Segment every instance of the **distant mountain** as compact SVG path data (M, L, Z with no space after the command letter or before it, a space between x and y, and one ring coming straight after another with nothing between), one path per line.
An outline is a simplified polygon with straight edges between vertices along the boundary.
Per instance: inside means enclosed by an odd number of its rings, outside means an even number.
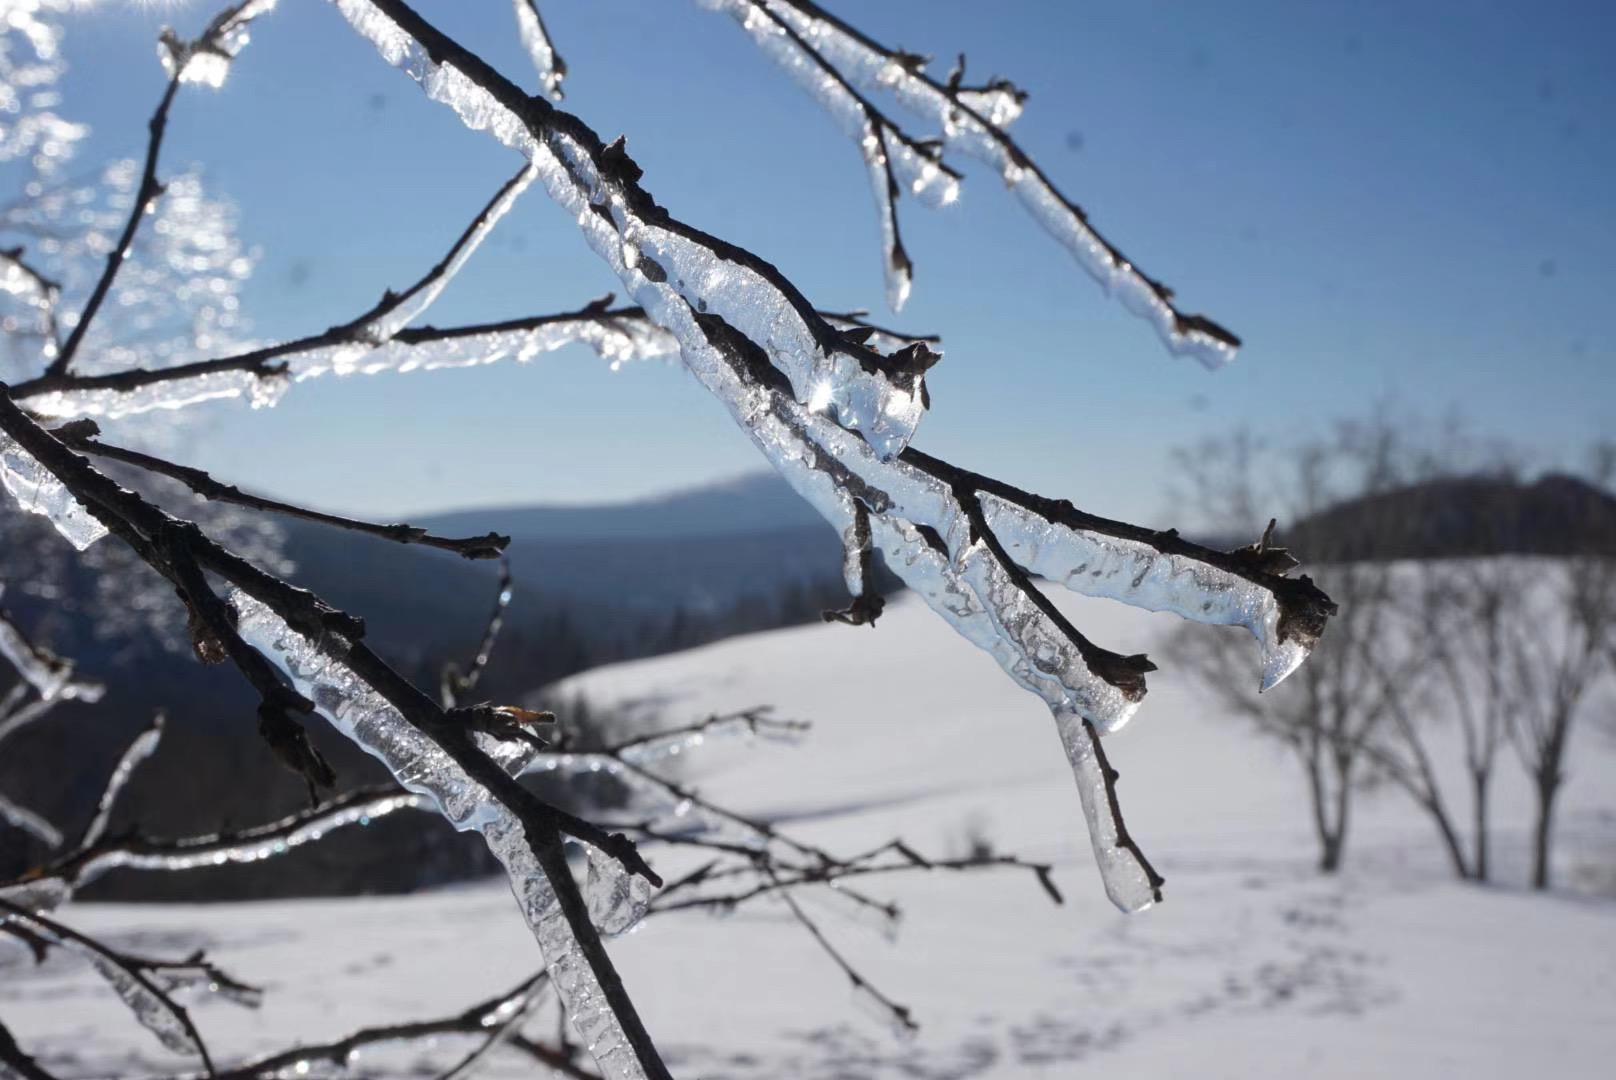
M497 531L513 537L508 552L517 589L511 621L516 629L563 615L593 651L624 638L654 635L656 625L676 621L722 623L739 607L753 611L736 629L758 629L769 617L760 609L773 606L790 590L822 589L840 580L841 550L835 531L779 478L769 473L627 503L584 506L536 506L465 510L413 519L411 523L442 535L461 536ZM471 563L433 549L400 546L294 521L288 525L288 554L297 565L296 580L365 615L378 632L416 649L461 648L474 639L491 603L496 575L488 563ZM714 625L696 636L706 641L725 628ZM653 645L643 640L627 651L639 654Z
M817 619L821 609L846 603L837 534L777 478L751 476L709 487L617 505L467 511L412 520L435 533L509 532L515 598L477 697L512 702L564 676L602 663L678 650L729 636ZM55 622L48 639L110 687L106 700L94 706L73 702L15 737L0 756L0 790L73 829L81 825L125 741L161 707L170 720L162 749L139 773L121 811L157 834L176 835L233 822L265 821L296 808L306 797L302 785L274 761L258 738L252 689L227 667L204 667L188 654L164 653L149 641L101 640L93 632L94 609L18 596L14 605L27 626ZM407 546L310 523L288 520L286 554L297 564L292 578L367 621L367 643L421 687L435 690L445 661L463 662L477 646L494 599L497 569L433 549ZM115 875L96 886L96 896L162 900L407 890L488 870L486 852L427 815L405 815L272 864L227 867L183 875ZM320 723L308 728L347 786L384 779L377 764ZM0 877L19 871L39 854L17 830L0 830Z
M630 539L635 540L730 536L781 531L804 527L826 528L822 518L774 472L749 474L726 481L629 502L600 505L525 506L464 510L438 514L414 523L444 534L478 533L493 530L518 538L548 541Z
M1343 501L1283 529L1283 541L1308 562L1450 557L1507 554L1565 555L1616 552L1616 496L1579 478L1561 474L1547 474L1530 483L1506 477L1477 476L1444 478Z

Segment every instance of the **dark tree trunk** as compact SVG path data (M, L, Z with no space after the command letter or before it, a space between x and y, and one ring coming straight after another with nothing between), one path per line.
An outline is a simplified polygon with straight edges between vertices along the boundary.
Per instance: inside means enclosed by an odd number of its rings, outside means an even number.
M1551 883L1551 869L1550 864L1554 806L1557 794L1558 780L1552 777L1540 777L1538 787L1538 803L1534 842L1533 888L1539 890L1547 890Z
M1473 880L1485 883L1490 877L1488 829L1489 825L1488 800L1490 781L1490 770L1478 769L1472 772L1473 816L1473 850L1471 868Z

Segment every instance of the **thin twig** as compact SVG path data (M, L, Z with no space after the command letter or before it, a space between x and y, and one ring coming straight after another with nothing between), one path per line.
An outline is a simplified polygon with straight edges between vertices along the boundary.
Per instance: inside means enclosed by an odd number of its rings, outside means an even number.
M381 524L323 512L243 491L234 485L222 483L203 470L171 462L141 451L115 446L98 440L99 430L93 421L80 420L55 430L65 444L87 453L116 461L177 480L204 499L287 516L366 534L401 544L425 546L452 552L471 561L501 558L511 538L492 532L482 536L459 538L441 537L405 523Z
M181 69L176 68L148 125L149 138L141 178L125 225L116 243L108 252L105 267L65 343L45 370L46 376L60 376L65 374L131 249L140 224L150 211L155 200L162 194L163 188L156 175L158 159L171 107L180 85Z

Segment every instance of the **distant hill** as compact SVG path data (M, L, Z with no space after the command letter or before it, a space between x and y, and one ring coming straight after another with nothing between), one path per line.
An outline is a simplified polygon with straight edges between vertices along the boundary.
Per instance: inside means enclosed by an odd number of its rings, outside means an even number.
M1547 474L1529 483L1511 478L1479 476L1443 478L1340 502L1283 530L1283 541L1308 562L1451 557L1508 554L1565 555L1616 552L1616 496L1579 478L1561 474Z
M706 627L685 644L796 619L773 619L766 610L790 599L788 592L840 590L841 548L835 532L775 474L759 474L700 488L626 503L586 506L536 506L466 510L412 519L411 523L442 535L463 536L495 531L512 536L509 556L516 587L509 623L518 634L561 618L599 660L677 648L682 642L646 640L676 621ZM496 573L489 563L471 563L431 548L403 547L309 523L289 522L287 553L297 565L296 580L365 616L382 641L415 651L462 650L474 640L492 601ZM739 608L752 613L728 627Z
M596 505L522 506L465 510L437 514L416 523L442 533L477 533L493 529L522 540L533 539L548 541L628 539L637 540L728 536L782 531L805 527L826 528L822 518L776 474L759 472L716 483L624 503Z

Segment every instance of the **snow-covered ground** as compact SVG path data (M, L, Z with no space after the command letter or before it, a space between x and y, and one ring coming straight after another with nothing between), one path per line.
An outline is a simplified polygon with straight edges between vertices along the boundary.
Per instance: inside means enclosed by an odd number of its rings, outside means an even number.
M901 1040L857 1005L846 978L776 902L728 915L660 915L612 947L648 1025L681 1077L1268 1077L1608 1077L1616 1056L1616 902L1587 888L1542 897L1523 890L1528 802L1507 758L1497 808L1502 885L1481 890L1451 882L1429 825L1393 790L1360 801L1344 875L1317 876L1302 787L1292 762L1170 669L1155 674L1140 718L1109 742L1130 827L1167 881L1165 903L1138 916L1120 916L1105 899L1094 871L1073 783L1047 712L915 600L897 602L875 629L816 626L739 639L673 656L597 670L572 683L596 702L639 703L671 724L762 702L816 726L802 746L704 747L682 769L713 801L775 820L808 840L848 854L899 836L930 854L963 854L973 837L1029 858L1053 861L1067 903L1056 907L1024 872L916 873L867 883L868 892L897 900L906 914L895 940L829 895L807 906L839 949L922 1024L918 1036ZM218 1056L230 1061L304 1040L334 1039L362 1025L445 1015L517 982L538 966L537 952L501 883L414 897L180 907L71 905L63 919L141 953L179 954L201 945L234 974L269 990L258 1012L206 1001L194 1013ZM137 1075L175 1066L82 965L63 958L38 969L0 953L0 1018L63 1075ZM1610 880L1616 863L1616 747L1581 731L1564 806L1560 879ZM1153 651L1177 622L1100 601L1061 601L1094 640L1122 652ZM463 1043L359 1061L365 1075L428 1075ZM532 1076L523 1059L496 1058L483 1076Z

